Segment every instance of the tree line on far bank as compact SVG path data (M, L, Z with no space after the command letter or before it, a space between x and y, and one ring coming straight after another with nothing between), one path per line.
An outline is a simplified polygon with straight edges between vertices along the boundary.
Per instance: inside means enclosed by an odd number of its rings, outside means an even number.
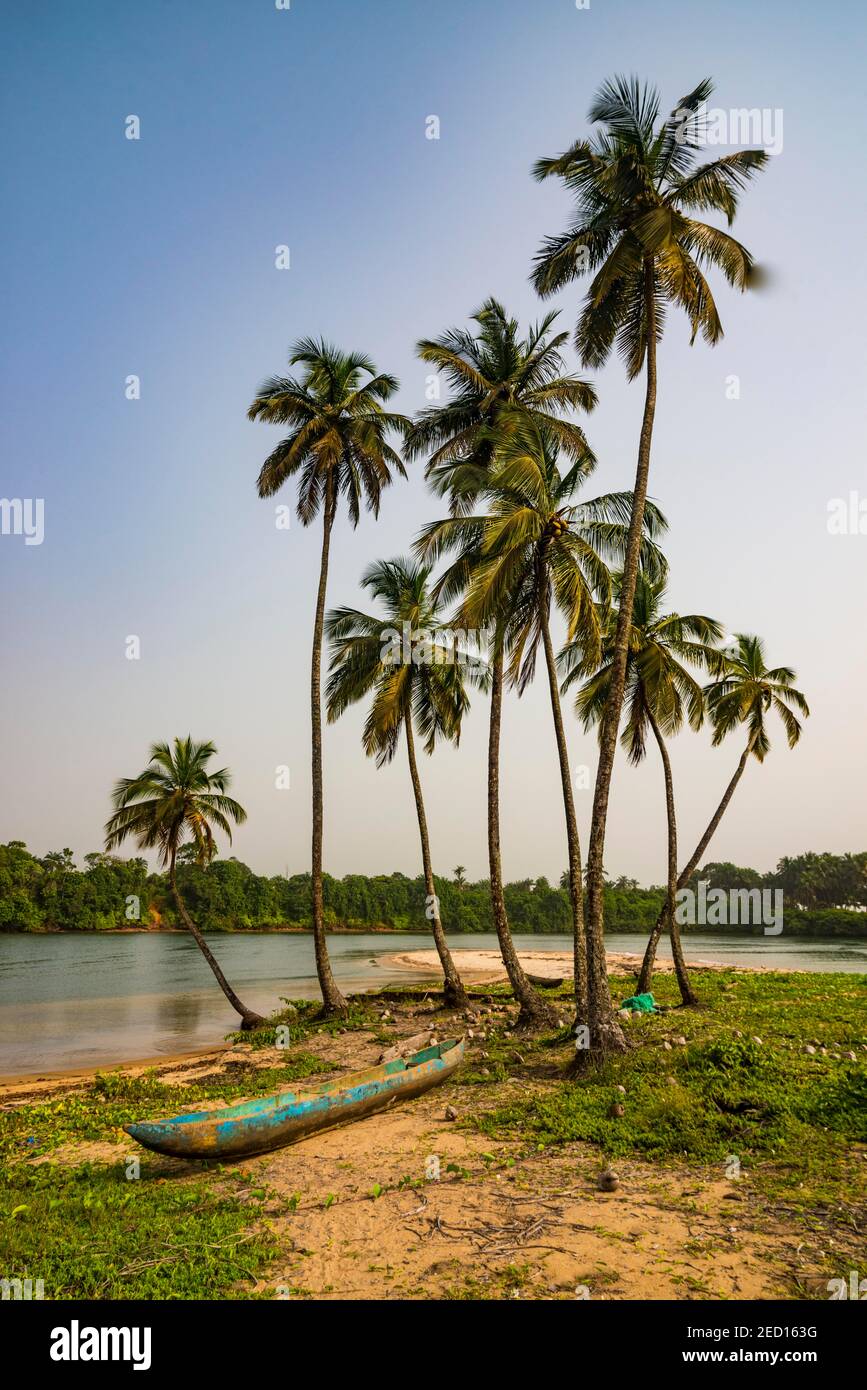
M124 859L103 853L87 854L80 869L69 849L35 857L20 841L0 845L0 931L102 931L134 926L181 927L166 874L149 873L145 858ZM867 851L853 854L809 853L783 858L769 874L730 863L707 863L693 877L721 890L783 889L787 935L867 936ZM309 872L286 877L258 875L234 857L203 865L179 861L177 873L182 895L201 930L208 932L311 926ZM324 910L329 927L416 932L429 931L425 877L396 874L371 876L352 874L339 878L323 875ZM572 926L567 874L558 886L543 877L507 883L504 890L510 920L518 933L569 933ZM449 934L493 933L489 880L468 881L461 865L449 877L433 876L443 923ZM605 882L606 923L610 932L650 931L667 895L664 886L643 887L626 876ZM726 930L741 934L762 929L741 925ZM685 932L726 929L683 926Z

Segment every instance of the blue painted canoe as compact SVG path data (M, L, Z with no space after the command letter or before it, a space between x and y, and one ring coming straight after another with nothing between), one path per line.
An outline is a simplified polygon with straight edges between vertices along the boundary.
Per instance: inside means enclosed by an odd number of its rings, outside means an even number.
M318 1131L359 1119L395 1102L415 1097L447 1079L464 1060L464 1042L462 1038L433 1046L404 1059L399 1059L319 1085L307 1086L217 1110L191 1112L160 1121L126 1125L123 1129L145 1148L180 1158L217 1159L247 1157L285 1146Z

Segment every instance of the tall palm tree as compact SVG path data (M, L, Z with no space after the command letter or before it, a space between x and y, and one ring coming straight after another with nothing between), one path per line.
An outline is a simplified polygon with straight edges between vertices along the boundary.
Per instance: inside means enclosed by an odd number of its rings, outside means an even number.
M382 491L392 480L392 472L406 476L401 458L388 442L388 432L405 430L408 420L383 408L399 386L395 377L378 372L367 355L342 351L323 341L302 339L290 351L290 366L302 366L301 376L271 378L262 385L248 412L248 418L289 427L289 433L265 460L258 478L258 493L263 498L273 496L289 478L298 477L297 513L303 525L310 525L321 510L323 523L320 569L315 612L311 669L312 779L312 916L316 964L325 1014L346 1012L346 1001L335 983L326 944L323 904L323 790L321 708L321 652L331 534L341 495L345 500L351 524L357 526L363 506L378 516Z
M160 863L168 869L171 891L181 920L196 942L230 1004L242 1018L242 1029L249 1030L262 1026L265 1021L242 1002L227 981L215 957L188 913L177 883L176 864L179 851L185 840L195 848L197 863L209 864L215 852L213 826L225 833L231 844L231 823L242 824L247 818L242 806L226 794L232 777L226 768L208 772L207 764L217 751L212 742L195 743L189 735L169 743L157 743L151 746L148 766L135 777L118 781L113 792L114 812L104 827L106 853L132 837L140 849L158 849Z
M364 750L380 767L394 759L403 733L415 800L421 844L428 914L443 973L445 1003L450 1007L467 1007L469 1000L446 942L435 888L427 820L415 749L415 732L423 739L425 752L431 755L439 738L459 742L462 720L469 708L466 679L485 687L489 676L486 663L470 650L458 649L429 588L430 569L407 558L372 563L362 578L362 584L383 606L382 616L373 616L352 608L339 608L328 613L325 624L332 651L331 672L326 691L329 722L334 722L351 705L369 696L373 697L362 735Z
M749 634L735 634L733 648L720 655L721 669L718 679L705 687L704 698L713 728L713 746L718 746L729 733L739 726L746 726L748 737L736 769L710 822L677 880L677 890L686 887L704 855L752 755L761 764L771 748L765 718L773 709L781 718L789 747L793 748L800 739L802 728L792 709L807 718L810 712L806 699L793 685L797 675L790 667L766 668L762 639ZM655 925L646 949L639 981L639 990L649 989L658 942L671 910L671 904L668 900Z
M612 494L579 503L574 497L591 466L587 460L572 463L561 475L555 442L544 428L520 411L503 410L497 422L492 463L483 495L488 507L485 514L453 517L427 527L419 539L423 551L434 556L457 546L459 554L453 568L465 591L459 618L470 627L495 627L503 634L508 678L522 694L533 677L539 645L544 650L566 818L577 1022L586 1022L588 1003L580 842L550 622L552 601L565 617L569 639L579 636L584 649L598 659L601 644L596 599L608 604L611 578L603 557L623 560L632 498L627 494ZM659 573L665 564L652 539L666 524L652 503L645 511L645 561Z
M522 336L518 324L497 300L490 297L472 317L474 330L451 329L438 339L423 339L418 345L418 354L444 374L452 393L446 403L423 410L407 436L404 449L408 457L428 456L426 476L438 495L449 497L451 516L467 515L484 487L495 455L491 432L504 407L523 410L538 424L545 424L568 458L590 464L593 457L581 428L574 420L562 418L561 411L591 410L597 401L591 384L567 372L561 350L569 334L550 332L558 314L551 313ZM488 856L493 919L504 964L525 1025L554 1021L557 1015L528 980L514 948L505 903L500 842L499 769L504 669L503 634L495 632L491 656L491 700L488 749ZM458 598L465 576L453 567L450 582L442 592Z
M667 819L667 910L675 971L684 1005L696 1003L682 951L679 928L674 911L677 887L677 828L672 770L666 740L681 730L685 717L694 730L701 728L705 714L702 688L686 666L713 670L720 656L714 644L724 633L718 621L696 614L663 613L666 586L664 579L654 579L640 569L637 579L630 627L624 707L626 711L621 741L634 766L645 758L648 728L652 733L660 752L664 776ZM560 656L565 675L564 690L583 678L575 706L586 730L594 724L600 730L610 691L618 613L616 604L606 615L600 663L589 661L580 643L570 643ZM617 576L614 589L619 600L622 576Z
M560 177L577 199L577 219L563 235L547 238L537 256L533 282L541 295L551 294L586 272L594 273L575 333L576 344L586 366L602 366L616 344L631 380L646 370L646 390L633 494L634 500L608 701L602 724L587 867L589 975L592 1043L604 1051L625 1049L625 1037L614 1016L605 966L603 903L603 856L609 793L626 678L629 621L637 578L657 392L656 351L668 305L679 306L688 314L694 340L699 331L710 345L722 337L721 322L702 267L716 265L733 286L745 290L754 274L750 252L727 233L689 215L706 208L723 213L731 226L740 191L768 159L764 150L743 150L695 168L695 151L702 138L702 112L713 85L704 79L657 128L660 101L655 89L620 76L604 84L591 105L589 120L603 127L591 140L579 139L562 155L537 161L535 178Z

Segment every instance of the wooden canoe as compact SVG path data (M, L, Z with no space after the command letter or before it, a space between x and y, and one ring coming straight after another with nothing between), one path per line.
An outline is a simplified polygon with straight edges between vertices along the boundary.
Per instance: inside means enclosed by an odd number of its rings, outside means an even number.
M377 1067L332 1080L324 1084L307 1086L217 1110L192 1112L161 1121L124 1125L125 1131L147 1149L181 1158L206 1159L238 1158L258 1154L288 1145L320 1130L360 1119L390 1104L419 1095L448 1078L464 1060L464 1041L459 1039L432 1046L405 1059L398 1058Z

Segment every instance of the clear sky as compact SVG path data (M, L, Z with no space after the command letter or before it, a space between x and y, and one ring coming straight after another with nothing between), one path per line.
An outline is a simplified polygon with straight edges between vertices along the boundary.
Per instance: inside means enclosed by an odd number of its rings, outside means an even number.
M712 106L782 112L783 147L744 198L734 232L774 274L767 291L745 297L718 286L724 342L690 349L685 321L672 317L663 347L651 490L670 518L671 604L765 636L770 661L794 665L813 710L801 746L790 754L778 729L766 765L751 767L713 847L713 857L768 868L785 852L862 849L867 841L864 714L867 535L829 535L828 500L867 492L864 452L864 9L855 3L731 0L723 9L686 0L595 0L583 11L567 0L298 0L282 11L270 0L95 0L72 6L6 0L0 91L6 207L0 229L6 277L0 497L45 499L44 543L0 534L0 839L24 838L34 851L99 848L113 780L142 768L150 742L188 732L215 740L250 816L233 851L261 872L300 871L309 865L308 668L320 528L276 530L273 504L257 500L255 474L279 433L244 417L258 383L285 368L288 343L309 333L367 352L403 382L397 406L410 414L423 405L426 367L413 356L414 341L461 322L491 293L525 322L543 311L527 280L540 238L567 225L569 195L528 176L535 158L559 151L584 132L592 93L608 75L635 72L659 84L667 111L706 74L717 82ZM418 871L419 848L405 763L380 772L360 752L360 710L326 732L326 862L331 873ZM541 682L506 706L502 782L506 877L558 876L567 860L550 712ZM485 875L485 700L477 696L459 751L443 750L422 765L436 869ZM357 579L370 559L405 553L421 524L439 512L418 467L386 495L379 522L339 523L328 601L357 602ZM606 849L606 869L658 883L664 877L664 807L660 769L653 755L639 772L618 761ZM601 401L587 428L600 461L591 492L631 486L643 392L614 361L595 377ZM707 733L678 738L672 751L684 848L698 836L741 752L739 736L713 751ZM572 761L594 766L595 746L568 711ZM571 330L583 291L578 285L554 299ZM275 767L290 765L291 790L275 790ZM275 269L275 246L290 246L291 270ZM127 116L140 117L140 140L124 138ZM125 380L140 376L141 399L125 399ZM440 140L425 139L427 116L440 117ZM585 838L592 792L578 794ZM141 639L141 659L126 659L128 636Z

